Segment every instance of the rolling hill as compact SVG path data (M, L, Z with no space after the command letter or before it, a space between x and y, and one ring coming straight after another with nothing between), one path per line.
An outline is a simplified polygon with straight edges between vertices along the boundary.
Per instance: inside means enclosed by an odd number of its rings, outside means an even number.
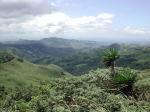
M142 70L146 69L150 69L150 47L147 45L143 46L137 45L122 45L112 44L112 45L101 48L93 49L89 51L91 52L78 52L72 55L68 55L63 57L56 58L54 57L50 57L40 58L34 61L34 63L40 64L44 64L46 65L52 63L57 65L61 67L67 71L73 74L77 75L86 73L90 70L104 67L102 60L103 51L107 48L113 48L118 49L118 50L120 53L120 59L116 62L116 66L123 67L129 67L135 69Z
M81 40L70 39L66 39L55 37L49 37L51 38L46 38L39 40L22 40L11 42L7 42L5 43L14 44L22 44L20 45L24 44L22 45L27 44L41 44L49 47L58 48L67 48L78 49L95 48L99 47L103 45L106 45L106 43L99 42L95 41Z
M75 50L71 48L59 48L51 47L44 45L41 43L36 43L22 44L18 43L16 44L1 44L0 47L0 51L9 51L14 52L12 53L19 55L17 56L23 57L28 60L33 60L44 57L51 56L58 57L65 56L71 54L76 51L77 50Z
M52 79L59 77L63 77L67 75L69 75L70 74L64 71L64 70L57 66L52 64L50 65L45 66L43 65L39 65L33 64L27 61L23 60L19 58L16 58L8 62L0 64L0 85L11 86L32 85L36 85L40 82L46 81L47 82L51 80Z
M65 70L71 73L76 75L80 75L88 72L89 70L98 68L100 67L104 67L102 62L101 64L101 61L104 48L105 49L110 48L114 48L120 51L121 57L117 62L117 66L122 67L126 67L128 66L134 69L141 69L141 70L150 68L150 57L150 49L149 45L126 44L121 44L115 43L110 45L93 41L83 41L66 39L58 38L44 38L46 39L36 40L22 40L13 42L9 42L1 44L0 45L0 51L1 51L5 50L10 51L27 60L36 64L42 64L46 65L53 64L57 65L61 67Z
M16 54L21 57L23 57L28 60L32 61L40 58L51 57L61 57L70 55L75 53L81 50L84 51L88 51L86 50L97 48L103 45L103 44L98 42L92 41L85 41L75 40L67 39L57 38L51 37L53 38L46 38L39 40L23 40L15 41L0 43L0 51L7 50L11 51L15 54Z

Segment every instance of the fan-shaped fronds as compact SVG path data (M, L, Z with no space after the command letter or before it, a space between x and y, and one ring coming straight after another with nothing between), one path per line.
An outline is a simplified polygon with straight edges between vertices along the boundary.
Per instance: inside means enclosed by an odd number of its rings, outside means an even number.
M103 59L103 63L104 63L106 67L111 67L115 60L117 60L119 58L119 54L118 51L113 48L109 48L111 49L106 49L108 50L104 51Z
M136 72L132 70L129 68L126 68L119 70L117 73L116 77L114 77L114 81L119 84L124 84L133 83L135 80L136 76Z

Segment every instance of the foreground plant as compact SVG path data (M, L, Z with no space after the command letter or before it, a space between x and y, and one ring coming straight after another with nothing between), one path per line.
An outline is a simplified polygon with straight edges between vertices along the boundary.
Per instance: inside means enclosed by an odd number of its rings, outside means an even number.
M136 72L129 68L125 68L118 70L115 77L113 79L115 83L120 85L121 87L121 91L127 95L132 95L133 93L133 85L135 81L137 74Z
M120 56L119 55L118 51L113 48L112 48L105 50L103 56L103 63L104 63L106 67L111 68L111 76L114 77L116 73L115 70L115 62L118 58L119 59Z

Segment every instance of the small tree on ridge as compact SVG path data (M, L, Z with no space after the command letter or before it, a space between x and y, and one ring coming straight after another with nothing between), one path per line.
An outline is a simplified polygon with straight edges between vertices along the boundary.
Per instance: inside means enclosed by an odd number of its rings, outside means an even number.
M120 56L119 55L118 51L113 48L112 48L105 50L103 56L103 63L104 63L106 67L111 68L111 76L114 77L116 73L115 70L115 62L118 58L119 59Z

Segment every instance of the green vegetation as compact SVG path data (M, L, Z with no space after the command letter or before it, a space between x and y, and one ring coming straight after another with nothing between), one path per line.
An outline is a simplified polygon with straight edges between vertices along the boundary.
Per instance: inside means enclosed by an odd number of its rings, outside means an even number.
M34 42L29 42L23 41L23 45L21 44L2 45L5 48L9 51L15 54L19 54L19 57L6 52L0 53L0 112L150 112L150 57L150 50L148 46L144 46L130 45L130 46L114 44L96 49L85 49L75 48L79 50L74 50L65 47L71 42L62 43L62 42L54 39L58 43L60 42L60 48L50 48L53 46L48 46L49 39L47 39L42 41L44 45ZM29 60L42 65L33 64L25 59L29 59ZM111 71L104 69L104 64L109 68L111 68ZM66 70L78 76L71 76L68 72L64 71ZM71 44L72 47L77 45L74 43L73 45ZM117 67L115 67L115 62L117 63Z
M135 97L137 97L137 99L141 100L145 100L150 102L150 71L148 68L147 70L141 71L140 70L140 74L137 76L136 80L137 80L134 84L134 90L136 94L135 93Z
M55 65L51 65L53 64L47 66L41 65L36 65L26 61L19 58L17 58L10 62L6 63L0 64L0 85L11 86L15 86L13 87L20 85L18 86L25 85L31 85L31 84L35 85L39 84L39 81L49 81L54 78L58 77L62 77L68 74L69 74L59 67Z
M131 45L129 45L127 47L127 45L123 47L120 53L121 53L121 57L118 62L118 66L126 67L128 66L134 69L142 70L145 69L149 69L150 67L150 47L148 46Z
M123 68L118 70L116 76L115 74L115 78L114 76L113 79L114 83L116 83L120 89L122 93L123 92L125 95L129 96L132 96L134 94L133 91L133 85L137 76L136 72L132 70L129 68Z
M120 89L124 94L128 96L131 95L129 96L133 95L133 84L135 80L136 76L136 73L132 71L132 70L128 68L123 68L121 71L120 69L116 71L118 72L116 74L115 66L115 62L118 58L119 60L119 54L117 50L113 48L109 48L111 49L107 49L104 51L103 58L103 62L105 65L105 66L109 68L110 66L111 70L111 75L112 79L114 82L115 83L119 85Z
M105 50L103 56L103 63L104 63L106 67L110 67L111 69L111 76L114 77L115 77L116 74L115 69L115 61L120 58L119 57L118 51L112 48L109 49Z
M129 68L124 68L122 69L117 71L117 73L115 77L113 78L115 82L119 84L123 84L126 83L126 84L130 83L134 83L136 76L137 76L135 71L134 71Z
M78 40L68 39L57 38L53 37L55 38L47 38L40 40L41 43L47 46L57 48L67 48L80 49L95 48L99 47L100 45L101 47L101 44L95 41L82 41Z
M4 50L8 50L12 52L20 57L22 57L27 60L34 63L38 64L42 64L46 65L53 64L57 65L61 67L65 70L72 74L77 75L81 75L88 72L90 70L98 68L98 67L103 68L104 66L102 62L103 58L102 59L103 50L107 49L108 48L113 48L118 50L121 56L117 61L117 66L122 67L129 67L133 69L139 69L141 70L150 68L150 49L149 45L135 45L131 44L127 45L123 44L119 44L115 43L110 45L107 44L90 41L85 41L71 40L55 38L46 38L48 39L44 39L37 41L29 41L25 40L4 44L0 44L0 51Z
M129 68L124 68L120 70L121 69L119 69L116 74L116 75L113 79L116 83L121 84L127 83L125 84L130 83L134 83L135 80L137 75L136 74L134 71Z
M101 67L99 68L104 68L103 61L102 63L103 57L103 51L107 48L113 48L118 49L119 54L120 52L120 57L116 62L118 67L129 67L133 69L143 70L144 69L149 69L150 67L150 47L148 46L129 45L120 45L112 44L112 45L107 47L107 46L96 49L94 49L87 51L82 51L74 53L74 54L61 57L55 57L49 56L45 58L40 58L36 60L33 61L34 63L39 64L44 64L46 65L52 63L61 67L65 70L75 75L81 75L85 73L88 73L89 70L92 70Z
M43 85L21 88L17 88L14 90L9 90L5 89L5 91L3 91L1 99L1 107L0 111L9 111L13 112L17 111L22 112L55 112L149 112L150 110L150 103L146 101L142 101L134 99L134 97L124 97L124 93L123 95L115 86L111 81L110 72L106 70L102 70L98 69L99 70L88 72L90 73L79 77L68 77L57 79L54 80L49 83L41 84ZM0 89L4 90L4 88Z
M98 50L93 50L92 52L92 50L88 52L80 52L70 55L62 57L54 57L50 56L52 57L41 58L34 61L34 63L38 64L42 64L46 65L52 63L61 67L65 70L74 75L80 75L84 74L93 69L97 69L98 67L102 67L103 65L104 64L100 63L101 60L100 59L103 52L103 49L96 49Z
M0 52L0 65L1 63L5 63L9 62L15 58L14 56L6 52Z

